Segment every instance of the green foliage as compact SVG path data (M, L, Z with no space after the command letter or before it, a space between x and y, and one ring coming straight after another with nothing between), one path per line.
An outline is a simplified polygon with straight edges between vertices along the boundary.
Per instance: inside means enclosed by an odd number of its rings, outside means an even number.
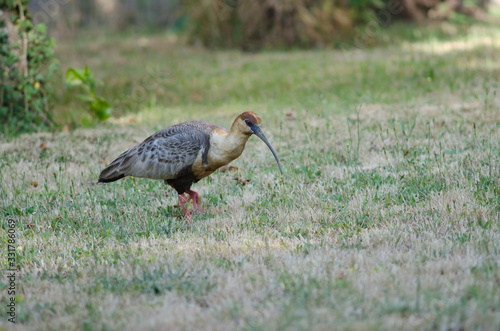
M55 40L46 36L46 27L42 24L33 26L26 9L28 1L1 1L0 6L0 127L0 132L6 135L11 135L24 132L30 132L48 128L52 126L51 103L53 94L49 82L59 68L54 56Z
M69 68L66 73L65 84L69 87L81 87L85 92L85 94L80 94L78 97L85 102L88 103L91 114L97 119L101 121L105 121L111 116L112 110L108 101L102 98L96 96L96 89L97 83L93 76L93 73L89 71L88 66L85 66L85 69L79 69ZM90 120L86 117L83 117L82 121L84 125L86 124L90 124Z

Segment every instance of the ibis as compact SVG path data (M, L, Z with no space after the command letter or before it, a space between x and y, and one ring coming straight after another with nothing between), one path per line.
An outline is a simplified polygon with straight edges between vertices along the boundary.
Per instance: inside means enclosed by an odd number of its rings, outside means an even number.
M260 128L261 119L256 113L248 111L241 114L235 119L229 131L216 124L200 121L193 121L181 123L156 132L138 145L124 152L104 169L100 174L98 182L103 183L113 182L128 176L163 180L177 191L179 202L191 224L191 216L186 206L187 202L192 201L194 210L203 213L199 196L197 192L191 190L192 184L211 174L222 166L226 165L241 155L248 140L253 133L268 146L277 162L280 172L282 171L278 156Z

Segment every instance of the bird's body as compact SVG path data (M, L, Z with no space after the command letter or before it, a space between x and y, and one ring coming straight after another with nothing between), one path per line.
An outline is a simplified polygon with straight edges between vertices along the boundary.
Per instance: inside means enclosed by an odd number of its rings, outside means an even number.
M241 155L250 136L255 133L270 147L278 162L277 156L260 129L259 125L261 120L256 113L246 112L237 117L229 131L218 125L206 122L196 121L181 123L155 133L136 146L123 153L106 168L102 171L99 177L99 182L112 182L128 176L156 179L161 179L174 188L179 195L179 199L189 220L190 216L185 206L186 201L192 199L195 210L201 207L198 194L190 189L192 184L209 175L220 167L229 163ZM183 193L187 193L191 196L187 200Z

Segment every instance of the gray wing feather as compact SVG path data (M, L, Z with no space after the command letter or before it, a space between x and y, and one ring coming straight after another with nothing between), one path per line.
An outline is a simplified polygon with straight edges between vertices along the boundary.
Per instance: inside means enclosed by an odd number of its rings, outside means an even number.
M214 129L220 127L210 123L200 122L185 122L157 132L138 145L123 153L105 169L101 172L100 180L120 176L131 176L158 179L173 179L182 169L192 166L201 150L205 163L207 154L210 146L210 132Z

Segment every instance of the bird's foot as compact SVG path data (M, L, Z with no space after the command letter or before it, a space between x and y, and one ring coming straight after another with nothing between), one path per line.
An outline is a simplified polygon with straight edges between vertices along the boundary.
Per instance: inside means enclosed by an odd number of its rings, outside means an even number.
M178 195L179 202L183 209L185 213L189 223L191 223L192 218L190 213L187 208L186 204L190 201L194 202L193 203L194 212L199 212L201 215L204 211L202 210L200 198L197 192L190 190L186 192L189 196L187 197L183 194Z
M203 212L199 195L197 192L191 190L187 190L189 191L185 192L189 194L189 198L188 201L192 199L193 203L194 211L198 211L201 214L203 214Z
M181 194L179 195L178 196L179 202L181 205L185 213L188 220L188 223L191 224L191 215L189 211L187 209L186 204L189 200L189 198L187 198L183 195L185 194Z

